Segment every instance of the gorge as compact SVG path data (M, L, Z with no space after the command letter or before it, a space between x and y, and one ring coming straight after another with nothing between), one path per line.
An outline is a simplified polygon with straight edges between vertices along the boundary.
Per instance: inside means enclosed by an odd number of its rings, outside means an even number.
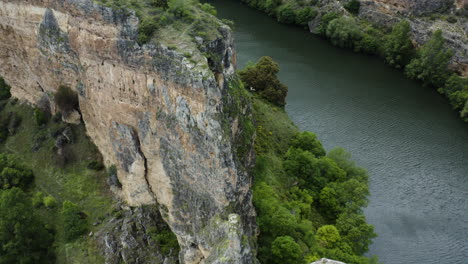
M462 264L467 252L467 172L468 129L437 92L405 78L376 59L341 50L297 28L276 24L274 20L233 0L211 2L218 10L196 1L120 0L0 0L0 136L0 153L16 155L25 166L14 165L12 156L0 156L0 220L6 220L8 195L17 195L19 183L1 182L10 177L9 170L23 168L29 180L34 173L34 183L23 188L34 208L32 212L44 221L43 229L55 236L55 242L43 241L53 253L45 263L260 263L309 263L325 256L351 263L376 263L374 259L363 257L375 233L362 214L368 196L367 173L356 165L342 149L330 150L338 145L349 149L358 165L369 169L371 190L370 205L364 212L379 236L367 255L377 254L384 263L435 263L447 259ZM285 109L281 100L273 101L248 84L236 70L263 56L270 56L280 63L279 79L290 88ZM391 1L393 7L387 10L389 1L363 1L363 6L374 4L388 11L417 13L422 8L407 1ZM452 63L463 76L466 66L466 44L456 31L451 44L459 48ZM270 68L260 79L283 89L281 97L288 89L276 79L278 65L264 57ZM431 1L425 8L440 9L445 4ZM0 248L0 261L10 262L2 254L9 251L7 246ZM222 17L234 20L234 26Z

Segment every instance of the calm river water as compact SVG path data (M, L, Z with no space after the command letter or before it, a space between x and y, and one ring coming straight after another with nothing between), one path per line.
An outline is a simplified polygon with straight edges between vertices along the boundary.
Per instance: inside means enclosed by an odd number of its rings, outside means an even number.
M351 152L355 161L369 171L371 192L370 203L365 212L369 222L374 225L378 236L371 247L370 254L376 254L384 264L430 264L435 263L468 264L468 125L463 123L444 98L431 89L404 78L403 74L386 66L377 58L367 57L333 47L327 42L300 29L279 24L273 19L234 0L212 0L221 18L227 18L235 21L235 40L240 68L264 55L272 56L281 65L280 78L289 88L286 110L300 129L315 132L327 149L341 146Z

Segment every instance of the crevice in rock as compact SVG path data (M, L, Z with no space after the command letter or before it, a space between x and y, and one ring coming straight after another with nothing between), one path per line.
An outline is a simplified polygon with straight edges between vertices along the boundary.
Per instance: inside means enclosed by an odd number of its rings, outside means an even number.
M143 160L144 166L144 176L143 174L146 183L148 187L148 190L151 195L156 202L157 202L157 200L156 196L148 179L148 162L146 157L141 149L141 143L138 135L136 133L135 136L135 142L137 146L137 149Z

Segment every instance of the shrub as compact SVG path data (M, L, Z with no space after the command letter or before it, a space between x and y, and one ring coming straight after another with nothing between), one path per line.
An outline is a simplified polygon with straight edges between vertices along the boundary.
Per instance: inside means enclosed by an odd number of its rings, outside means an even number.
M318 28L318 33L322 35L326 35L327 28L329 23L333 20L338 18L342 16L341 15L335 12L331 12L322 16L320 24Z
M92 161L89 163L88 164L87 168L93 170L99 171L105 168L104 167L104 166L102 162L98 161Z
M279 8L277 17L278 21L282 23L291 24L295 23L296 19L295 17L295 13L294 9L292 5L287 4L283 6L282 6Z
M60 213L62 223L64 227L64 238L69 242L74 240L86 232L87 228L87 223L83 213L81 211L77 205L69 201L64 201L62 209Z
M282 236L275 239L272 244L271 251L274 257L273 259L274 263L283 264L296 264L301 262L302 256L302 250L299 244L296 243L292 237L288 236Z
M38 108L35 108L34 111L34 118L37 125L40 126L45 125L47 122L47 117L46 113Z
M148 43L151 38L158 27L158 23L154 17L147 17L149 18L144 18L142 19L138 28L138 42L140 45L143 44Z
M32 205L35 207L39 207L43 205L44 203L43 204L44 194L42 192L38 192L34 194L32 198Z
M452 23L456 23L458 22L458 18L457 20L456 16L452 15L450 15L446 17L447 22L454 24Z
M296 21L295 19L296 24L305 26L317 16L317 12L314 8L308 7L296 11Z
M10 87L1 76L0 78L0 100L4 100L10 98L11 96L10 89L11 89Z
M453 55L453 51L445 47L445 41L442 35L442 30L437 30L428 42L423 45L417 52L416 56L407 66L405 70L406 75L411 78L421 80L426 85L432 85L436 87L442 87L445 83L450 74L448 67L450 60Z
M273 61L271 57L262 57L255 65L251 65L247 67L243 70L239 72L240 77L244 84L249 88L254 89L255 92L257 92L264 98L276 105L281 106L285 106L285 99L287 95L288 88L278 80L277 74L279 71L279 65Z
M201 9L207 13L208 13L214 16L217 16L217 11L215 7L208 3L205 3L201 5Z
M32 182L33 178L33 172L25 167L16 160L13 156L2 154L0 154L0 189L8 189L14 187L18 187L24 189Z
M344 8L350 12L350 13L354 14L358 14L359 12L360 6L360 2L357 0L352 0L350 1L344 5Z
M459 76L455 74L451 74L453 75L449 78L447 80L444 87L440 90L445 94L446 94L454 108L457 109L462 109L468 100L468 79Z
M331 21L327 27L326 36L329 38L333 45L341 47L346 47L351 48L355 46L358 41L362 38L362 34L359 27L354 19L350 17L342 16L344 17L337 18Z
M192 0L169 0L168 3L168 7L169 7L168 11L175 15L176 17L192 19L193 21L193 17L191 13L190 7L193 5L194 1Z
M62 114L66 114L74 110L79 108L78 97L77 93L75 92L70 88L66 86L60 86L55 95L54 98L55 103L58 107Z
M46 196L45 198L44 196L43 204L48 208L53 208L55 207L57 203L55 198L52 196Z
M405 66L409 61L413 53L414 48L410 38L410 34L411 30L409 22L404 20L394 25L391 33L384 38L382 49L383 56L386 62L390 65L396 68L401 68Z

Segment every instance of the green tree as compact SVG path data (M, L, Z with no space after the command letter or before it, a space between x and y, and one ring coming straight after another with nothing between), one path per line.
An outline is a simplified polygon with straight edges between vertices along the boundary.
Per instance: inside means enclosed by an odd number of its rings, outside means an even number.
M340 240L341 242L341 237L336 227L332 225L326 225L322 226L318 229L316 234L316 238L319 244L323 247L328 248L333 248Z
M432 85L436 87L442 87L450 74L448 67L450 60L453 55L453 51L445 47L445 41L442 35L442 30L437 30L432 36L430 40L419 49L416 56L407 66L405 72L408 77L420 80L426 85Z
M0 191L0 264L20 263L25 264L48 263L53 263L53 256L51 248L53 237L45 228L43 224L37 219L33 213L33 208L30 200L24 192L18 188L11 188L11 189Z
M280 106L284 106L286 102L285 101L287 94L288 88L283 84L279 80L277 76L279 69L279 65L270 57L264 57L260 58L256 64L248 66L243 70L238 72L243 83L249 88L260 94L264 98L276 105Z
M411 40L410 36L411 32L411 28L409 22L403 19L402 21L394 25L391 33L385 37L383 42L382 49L383 56L386 62L390 65L396 68L401 68L405 66L409 61L413 53L414 49Z
M295 19L295 23L299 25L305 26L316 17L318 12L313 8L309 7L305 7L296 11Z
M326 154L324 149L321 143L317 138L316 134L313 133L308 131L304 131L302 132L297 134L291 141L291 147L297 148L300 149L311 152L313 154L317 157L321 157L325 155Z
M326 31L326 36L329 38L333 45L338 46L344 48L344 47L351 48L355 46L362 37L362 34L360 28L357 24L354 18L346 16L342 16L344 17L337 18L331 21L328 25Z
M296 14L292 5L288 4L284 5L279 8L277 17L279 22L288 24L292 24L295 23L296 19Z
M468 79L459 76L453 73L450 78L448 78L443 88L439 89L439 91L446 95L455 109L462 109L468 100Z
M354 254L358 255L362 255L368 251L373 238L377 236L374 231L374 227L366 222L365 216L361 214L341 214L338 218L336 222L336 226L341 236L343 241L347 243L351 248Z
M77 205L69 201L64 201L62 209L60 213L61 215L61 220L63 224L64 228L64 233L66 241L72 241L74 240L86 232L87 228L87 223L83 213L81 211Z
M321 17L321 21L319 26L317 30L320 35L326 35L327 28L329 24L331 21L340 17L341 17L341 15L335 12L329 12L331 13L327 13Z
M271 251L274 257L273 259L274 263L283 264L296 264L301 263L302 255L302 251L300 245L296 243L292 237L288 236L282 236L275 239L272 244Z
M15 157L10 155L0 154L0 189L8 189L14 187L25 188L32 182L33 178L33 174L31 170L19 163Z
M350 12L350 13L354 14L358 14L359 12L360 6L360 2L357 0L352 0L350 1L344 5L344 8Z

